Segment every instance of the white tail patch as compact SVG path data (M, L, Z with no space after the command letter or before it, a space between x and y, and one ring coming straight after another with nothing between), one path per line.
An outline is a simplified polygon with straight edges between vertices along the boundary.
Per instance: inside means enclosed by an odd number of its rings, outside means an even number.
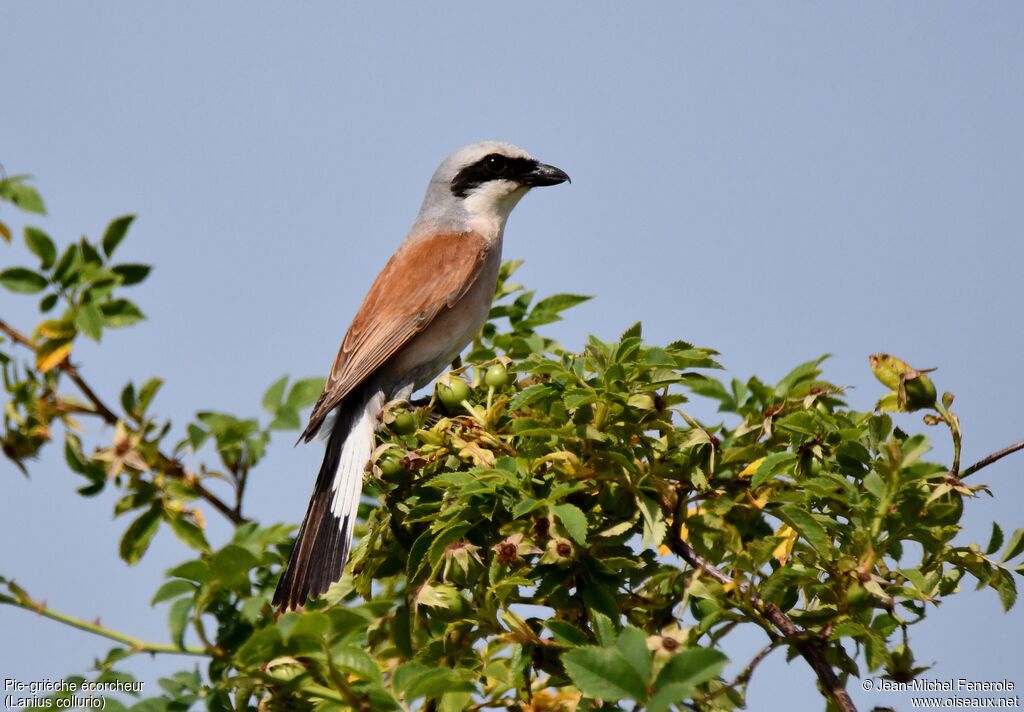
M361 410L356 413L346 436L332 485L331 512L340 519L345 543L343 551L349 551L360 501L364 474L372 453L375 433L384 401L383 393L377 390L364 404Z

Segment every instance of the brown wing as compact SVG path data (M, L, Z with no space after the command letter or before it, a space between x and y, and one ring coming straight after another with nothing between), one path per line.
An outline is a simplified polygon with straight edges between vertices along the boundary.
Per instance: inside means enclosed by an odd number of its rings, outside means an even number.
M355 317L343 341L322 394L314 408L307 426L300 439L312 440L326 415L354 389L425 328L444 310L452 307L474 283L486 252L487 242L476 232L440 233L402 246L392 257L375 281Z

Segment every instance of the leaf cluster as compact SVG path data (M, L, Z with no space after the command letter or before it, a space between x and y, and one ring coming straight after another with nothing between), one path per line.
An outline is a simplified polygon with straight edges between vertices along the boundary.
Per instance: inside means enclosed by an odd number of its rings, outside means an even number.
M150 644L97 628L121 644L96 662L94 679L132 679L119 665L136 652L179 652L205 657L204 666L164 679L160 695L133 703L136 710L397 709L734 709L745 704L746 687L763 657L778 648L820 662L841 680L871 671L904 681L922 673L911 646L911 628L968 581L995 590L1005 610L1015 605L1024 528L1008 535L995 523L987 546L961 542L963 509L985 487L967 484L959 470L960 427L948 393L939 398L929 376L886 354L872 356L872 368L890 392L873 412L849 408L842 388L823 379L821 358L799 365L777 383L719 378L715 351L681 341L659 346L645 342L639 323L611 342L592 337L575 353L537 331L586 298L563 294L541 299L510 280L517 264L504 265L491 317L462 366L443 376L428 404L388 403L368 472L355 549L345 577L303 610L276 616L269 602L291 544L291 525L248 522L242 513L246 485L277 431L296 430L323 380L274 381L262 399L264 419L201 409L179 442L168 443L171 423L152 412L160 379L127 384L112 408L91 390L67 357L78 335L99 338L122 288L143 280L148 272L109 263L131 220L119 218L96 245L84 239L61 252L40 230L26 229L26 244L39 266L0 272L3 285L19 293L48 292L40 306L44 320L33 334L0 349L6 390L4 453L19 465L61 436L69 470L84 478L83 496L112 487L119 493L115 514L132 513L118 551L128 563L139 561L163 523L191 550L191 558L171 568L151 603L166 608L170 643ZM924 411L925 424L948 430L956 448L952 464L928 461L928 439L895 423L909 411ZM762 630L770 644L731 680L722 676L732 635L750 626ZM4 578L0 601L66 620ZM207 540L204 512L211 508L234 524L232 538L218 547ZM114 431L112 439L89 448L75 419L97 417ZM691 398L716 404L720 416L703 423L690 413ZM60 301L66 311L57 321L46 315ZM65 392L69 379L81 396Z

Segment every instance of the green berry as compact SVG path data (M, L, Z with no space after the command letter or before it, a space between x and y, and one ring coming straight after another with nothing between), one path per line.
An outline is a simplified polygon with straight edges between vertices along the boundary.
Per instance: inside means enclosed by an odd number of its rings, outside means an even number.
M470 390L468 385L460 378L452 376L438 381L436 388L436 393L442 404L448 412L453 413L461 410L461 403L469 397Z
M507 370L504 364L500 363L496 363L489 367L484 377L484 381L487 386L495 388L501 388L505 386L510 385L514 378Z
M392 431L399 435L409 435L415 432L418 426L417 420L414 414L405 410L396 413L390 427Z

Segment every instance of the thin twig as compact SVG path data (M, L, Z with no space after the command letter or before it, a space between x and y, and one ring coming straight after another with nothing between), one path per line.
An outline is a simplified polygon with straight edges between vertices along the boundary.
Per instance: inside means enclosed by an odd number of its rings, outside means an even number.
M147 642L140 639L105 627L96 622L91 622L56 611L46 606L45 602L34 601L22 592L18 592L17 597L0 594L0 603L21 608L62 623L126 645L134 653L162 653L209 657L210 653L206 650L169 644Z
M772 642L757 653L754 657L732 681L703 696L698 702L698 708L722 694L728 690L735 690L740 687L748 684L757 666L773 651L785 642L782 638L775 638Z
M1 320L0 321L0 331L4 332L10 338L15 342L35 351L35 345L26 337L18 331Z
M1024 450L1024 441L1020 441L987 456L963 470L960 474L961 479L965 478L981 469L990 465L1006 456L1019 451Z
M203 499L220 512L234 524L241 524L247 521L236 509L228 505L216 495L202 485L196 476L188 472L180 462L158 451L158 466L172 477L185 481ZM65 359L55 366L72 380L93 407L93 413L109 425L114 426L119 422L119 418L92 389L69 359ZM0 319L0 330L14 342L36 352L38 347L26 336Z
M827 661L822 641L806 638L806 632L798 626L777 606L760 598L757 592L747 587L742 587L753 607L773 625L802 656L816 674L823 689L833 701L840 712L856 712L856 708L843 683ZM683 519L678 510L673 518L670 540L670 549L692 566L701 570L722 585L736 585L734 580L702 557L680 536ZM771 629L770 634L775 635L776 631Z

